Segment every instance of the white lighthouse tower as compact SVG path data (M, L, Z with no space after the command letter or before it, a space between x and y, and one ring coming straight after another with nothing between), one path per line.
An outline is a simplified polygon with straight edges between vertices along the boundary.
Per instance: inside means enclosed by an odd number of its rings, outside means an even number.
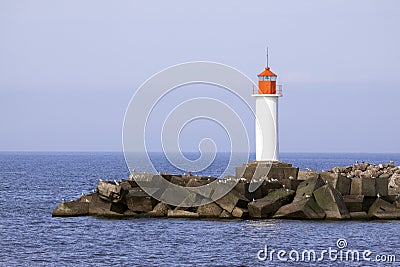
M268 65L268 59L267 61L267 66L264 71L258 74L258 90L257 94L253 91L253 95L256 99L256 161L278 161L279 152L278 133L278 100L281 95L282 97L281 86L279 86L279 92L276 91L276 83L277 75L271 71Z

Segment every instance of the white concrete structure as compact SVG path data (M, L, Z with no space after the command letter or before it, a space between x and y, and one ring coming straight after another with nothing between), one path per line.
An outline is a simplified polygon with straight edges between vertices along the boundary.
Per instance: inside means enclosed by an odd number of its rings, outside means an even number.
M259 79L258 86L258 94L253 93L253 95L256 99L256 148L256 161L277 161L279 157L278 126L278 100L281 95L282 97L281 86L279 86L279 93L276 92L276 81L277 75L275 74L267 67L263 72L258 75Z
M279 156L278 126L278 99L281 95L273 94L255 94L256 100L256 161L277 161Z

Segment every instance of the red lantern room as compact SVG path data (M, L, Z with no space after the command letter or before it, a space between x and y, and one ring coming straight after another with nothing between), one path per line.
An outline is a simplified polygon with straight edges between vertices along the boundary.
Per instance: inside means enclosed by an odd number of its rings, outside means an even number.
M264 71L257 75L259 80L258 83L258 94L276 94L276 83L277 75L272 72L269 67L266 67Z

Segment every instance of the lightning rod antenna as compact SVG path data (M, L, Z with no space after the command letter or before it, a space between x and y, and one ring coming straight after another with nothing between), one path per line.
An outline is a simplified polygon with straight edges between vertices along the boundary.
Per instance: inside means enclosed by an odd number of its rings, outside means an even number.
M268 69L269 67L269 56L268 47L267 45L266 54L266 65Z

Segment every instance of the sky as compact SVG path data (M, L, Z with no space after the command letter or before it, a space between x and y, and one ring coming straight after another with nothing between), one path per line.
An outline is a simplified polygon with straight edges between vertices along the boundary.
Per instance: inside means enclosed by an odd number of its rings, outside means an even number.
M96 0L80 1L72 0L62 1L46 0L28 1L0 0L0 151L122 151L122 128L125 112L131 98L139 86L154 74L172 65L190 61L209 61L218 62L234 67L256 81L256 76L265 66L265 48L269 47L269 65L278 76L278 83L283 85L284 97L280 99L279 114L280 152L347 152L400 153L399 101L400 97L400 33L400 2L396 0L371 1L367 0L343 1L296 0L286 1L108 1ZM206 127L215 139L225 147L226 135L214 126ZM181 141L184 148L195 149L190 134ZM199 135L208 133L203 126L192 126ZM158 138L157 133L149 133L148 138Z

